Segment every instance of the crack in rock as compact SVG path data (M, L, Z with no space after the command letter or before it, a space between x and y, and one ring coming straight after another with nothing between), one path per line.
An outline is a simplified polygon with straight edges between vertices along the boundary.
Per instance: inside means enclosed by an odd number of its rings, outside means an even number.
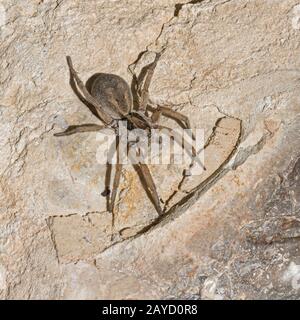
M128 233L128 228L122 228L118 233L124 237L112 237L111 221L111 215L107 212L101 214L97 213L90 213L84 216L73 214L65 216L52 216L49 221L49 224L57 252L59 257L59 261L75 261L90 258L116 244L130 239L134 239L151 230L156 227L161 226L170 221L184 212L191 206L223 176L229 170L224 167L233 157L239 145L241 136L241 121L233 118L223 117L217 121L214 129L205 146L204 151L208 153L208 158L223 152L223 156L218 158L219 162L208 165L208 169L203 176L192 177L192 186L189 186L189 182L180 181L178 190L168 199L167 203L171 205L165 214L150 222L132 235L132 231ZM95 221L94 225L87 224L87 217L92 217ZM225 140L230 141L227 146ZM88 236L90 241L85 241ZM179 200L175 197L179 195ZM222 149L225 145L225 150Z

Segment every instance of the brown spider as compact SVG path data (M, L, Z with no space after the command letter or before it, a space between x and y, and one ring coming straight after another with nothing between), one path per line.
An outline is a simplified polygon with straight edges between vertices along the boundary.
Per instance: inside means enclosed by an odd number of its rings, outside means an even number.
M67 55L67 61L70 72L70 84L74 91L81 101L85 103L96 116L104 125L91 124L75 125L69 126L64 132L53 134L56 136L63 136L81 132L99 131L105 128L112 128L116 133L118 146L118 130L120 121L127 121L129 130L136 128L149 131L152 129L166 129L171 132L171 128L156 124L161 115L172 118L180 123L183 128L191 129L190 123L188 117L165 106L160 106L154 107L149 105L149 93L148 91L154 70L162 53L156 53L155 61L143 68L138 77L133 75L132 91L124 79L116 75L112 74L99 73L92 76L85 86L78 76L76 71L74 70L71 58ZM146 164L140 162L133 165L140 177L145 190L159 215L163 214L155 184L148 167ZM111 164L107 163L108 168L105 194L108 202L108 211L113 214L117 192L120 181L122 168L122 164L117 162L115 165L115 174L111 194L109 190L110 186ZM172 133L174 140L181 145L183 142L182 137ZM196 153L193 147L191 157L195 159ZM128 148L134 147L134 144L128 144ZM117 154L120 152L117 147ZM148 112L152 112L150 117ZM135 111L133 106L135 102Z

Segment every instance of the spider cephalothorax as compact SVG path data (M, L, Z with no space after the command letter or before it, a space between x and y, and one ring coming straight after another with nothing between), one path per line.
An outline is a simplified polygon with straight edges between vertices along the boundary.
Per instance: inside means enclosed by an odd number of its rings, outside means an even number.
M180 122L184 128L191 129L189 119L184 115L164 106L157 106L149 105L149 95L148 91L155 67L161 54L157 52L154 62L145 67L138 77L134 76L134 84L131 89L124 79L114 74L99 73L93 76L91 82L85 86L78 76L73 67L71 58L67 57L70 73L70 83L76 94L105 125L90 124L76 125L69 126L64 132L54 134L57 136L65 136L80 132L84 132L99 131L105 128L112 128L116 133L116 139L119 140L118 131L120 123L125 120L128 122L127 127L128 130L139 129L150 131L150 129L163 129L171 131L171 129L157 124L160 117L162 115L172 118ZM155 184L149 169L145 163L139 162L132 164L143 181L144 188L155 207L159 215L163 214ZM112 190L110 193L110 178L109 180L105 194L108 198L108 210L113 213L118 187L120 182L122 167L122 163L117 162L115 165L115 174L112 186ZM172 136L175 141L182 144L181 137ZM128 143L128 148L135 148L135 143ZM133 97L135 97L135 109L133 109ZM193 148L193 156L195 156L195 152ZM106 164L111 167L111 163ZM119 152L117 147L116 153ZM107 171L111 172L111 168Z

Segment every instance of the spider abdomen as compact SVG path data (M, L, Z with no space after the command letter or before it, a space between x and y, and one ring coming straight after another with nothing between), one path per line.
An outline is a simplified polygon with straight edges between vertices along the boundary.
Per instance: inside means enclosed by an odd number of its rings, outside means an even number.
M110 115L114 119L121 119L123 114L127 115L131 111L132 105L132 96L130 88L126 81L119 76L112 74L100 73L96 75L96 76L91 85L91 95L97 99L103 108L106 113Z

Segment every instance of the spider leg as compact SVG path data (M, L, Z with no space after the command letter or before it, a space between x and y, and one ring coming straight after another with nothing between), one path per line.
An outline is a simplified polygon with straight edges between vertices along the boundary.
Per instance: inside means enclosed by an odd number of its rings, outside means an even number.
M83 125L72 125L67 128L64 132L55 133L54 136L65 136L70 135L81 132L92 132L99 131L105 128L105 126L101 126L96 124L85 124Z
M184 124L182 127L186 129L192 129L191 126L189 118L181 113L177 111L175 111L168 107L163 106L159 106L156 108L151 108L150 111L152 111L151 121L156 122L160 119L161 114L162 115ZM192 134L192 139L195 140L193 133Z
M110 201L108 204L108 211L111 212L112 216L112 238L113 238L115 231L115 219L116 221L115 212L115 202L120 181L122 170L122 164L118 164L117 162L116 167L115 174L113 183L112 192L111 196Z
M147 165L145 164L139 163L133 165L134 168L140 177L143 186L150 199L154 205L159 215L163 215L163 211L160 205L160 202L156 187L149 169Z
M135 170L139 176L143 187L150 199L153 204L159 215L163 215L163 211L160 205L160 202L158 194L156 188L155 184L150 171L147 165L140 162L140 160L137 164L130 151L128 153L129 159L130 159Z
M70 56L67 56L67 61L69 68L71 77L74 79L84 96L88 103L92 104L95 108L97 112L98 115L104 123L109 124L112 120L112 118L102 110L102 106L101 105L89 92L77 74L73 67L72 61Z
M75 94L79 99L80 101L86 105L89 109L97 118L101 120L97 112L97 110L94 105L93 105L86 100L78 89L75 81L72 75L70 76L70 80L69 82L72 89Z
M146 111L147 103L148 105L149 95L149 89L150 85L154 72L156 66L159 59L162 54L162 52L158 53L156 53L156 56L154 61L150 64L143 68L137 80L138 84L137 90L140 100L140 104L139 109L142 111Z
M111 188L110 190L111 184L112 166L112 161L116 150L115 149L115 145L116 144L112 143L108 151L107 156L108 158L106 164L105 184L105 190L100 194L106 197L107 203L107 211L111 212L110 207L110 200Z
M117 145L116 143L117 151L117 162L115 166L115 174L113 184L111 197L109 207L109 211L113 213L114 213L114 207L117 194L118 188L120 181L122 169L123 165L119 163L120 159L119 154L119 150L118 143L119 145L119 140L117 137Z
M119 147L119 137L116 138L117 158L117 162L115 165L115 172L111 195L110 200L108 207L108 211L112 213L113 215L113 225L114 223L114 212L115 202L120 181L122 170L123 165L120 163L120 159L119 152L120 152ZM110 167L111 169L111 165L110 163Z
M151 119L148 118L143 112L139 111L132 111L131 114L132 117L133 115L133 119L138 118L139 118L145 123L148 128L152 128L153 126ZM140 127L138 123L137 122L137 127Z
M122 164L116 164L116 168L115 175L113 183L113 187L110 202L109 211L113 213L114 212L114 208L116 197L121 176L122 168L123 167Z
M136 75L132 69L131 68L131 64L128 68L129 71L132 75L131 89L133 100L133 110L138 110L139 108L139 96L137 91L138 89L138 79Z
M117 193L118 186L120 181L122 166L117 161L114 179L112 189L113 187L112 193L110 188L111 184L112 168L113 164L112 161L116 151L118 140L118 138L116 138L116 144L112 143L108 151L108 157L106 165L105 184L105 189L102 193L102 195L106 197L107 205L107 211L111 213L112 215L112 223L111 228L112 226L111 235L111 239L113 239L115 231L114 232L115 222L115 217L114 206ZM119 159L116 160L119 161Z

